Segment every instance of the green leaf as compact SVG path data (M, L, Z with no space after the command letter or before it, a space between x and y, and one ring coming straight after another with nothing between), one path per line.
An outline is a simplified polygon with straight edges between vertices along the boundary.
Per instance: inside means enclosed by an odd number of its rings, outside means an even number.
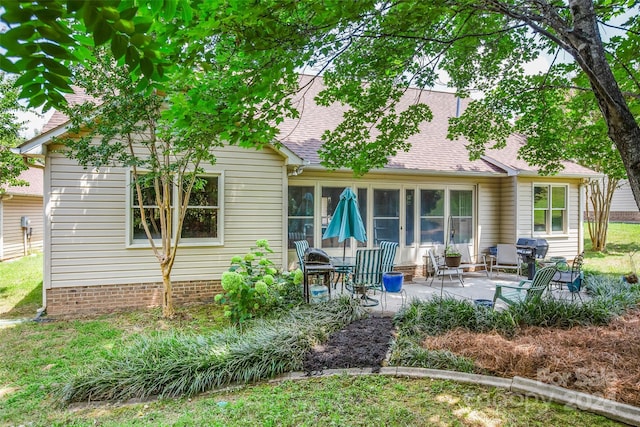
M42 58L42 64L50 71L58 75L69 77L72 75L70 70L65 66L61 64L55 60L50 58Z
M151 11L153 15L157 15L160 10L162 10L163 4L163 0L150 0L149 2L151 9Z
M35 32L35 26L31 23L27 23L29 24L24 24L11 29L2 35L3 40L3 44L8 40L28 40Z
M41 25L36 28L38 32L41 36L50 41L56 42L60 44L73 44L74 40L66 34L51 27L46 25Z
M51 8L47 7L47 8L36 9L34 12L37 18L42 22L51 22L60 19L62 14L62 10L60 9ZM52 3L53 6L56 3Z
M94 42L95 46L99 46L111 39L113 32L111 26L108 22L101 18L99 18L95 25L93 34Z
M120 12L120 19L131 20L135 17L138 10L138 7L131 7Z
M43 75L48 83L57 88L66 90L67 91L71 90L68 81L64 78L55 74L48 72L44 71Z
M142 72L147 78L151 78L153 74L154 67L152 62L149 58L145 57L142 57L140 61L140 67Z
M37 95L30 98L29 103L28 105L33 108L35 108L39 107L44 104L47 100L47 96L43 93L41 93Z
M74 59L73 55L70 54L67 50L60 46L52 43L41 42L37 44L43 52L52 56L57 59Z
M22 98L30 98L41 92L42 92L42 85L39 83L32 83L32 84L25 86L23 86L22 90L20 93L19 97Z
M85 0L67 0L67 10L70 12L75 12L81 10L85 3Z
M169 21L173 19L176 13L177 5L177 0L165 0L163 10L162 17Z
M111 48L114 58L118 59L124 56L126 53L128 45L128 41L126 36L119 34L115 34L111 41Z
M114 28L119 31L130 35L134 33L135 31L135 26L133 22L129 20L119 19L121 20L116 21L114 25Z
M99 12L94 2L87 2L84 7L83 13L83 17L84 23L88 30L94 31L94 28L100 16Z
M132 69L136 68L138 64L140 59L140 55L136 47L134 46L129 45L129 46L126 51L125 57L125 61L128 66Z
M40 74L39 70L31 69L32 70L28 70L17 79L14 84L16 86L22 86L29 82L31 82L36 81L38 77L41 77Z
M22 8L18 2L3 2L2 5L6 10L1 17L3 21L9 24L21 23L25 23L30 21L33 15L34 11L32 8Z
M16 74L20 72L19 68L11 61L7 59L4 55L0 55L0 69L1 69L9 73Z

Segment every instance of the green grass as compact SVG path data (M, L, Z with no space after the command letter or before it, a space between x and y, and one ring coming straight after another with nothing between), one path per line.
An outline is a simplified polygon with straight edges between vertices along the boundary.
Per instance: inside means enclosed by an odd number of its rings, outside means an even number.
M0 262L0 318L6 318L35 317L37 310L42 304L42 269L43 257L41 253L9 261Z
M585 253L584 270L588 272L606 274L624 275L633 271L632 259L638 273L640 273L640 224L622 223L610 223L608 228L607 245L605 251L601 252L595 252L591 250L591 242L586 224L584 227L584 234L585 238L584 243ZM630 254L635 254L631 259Z

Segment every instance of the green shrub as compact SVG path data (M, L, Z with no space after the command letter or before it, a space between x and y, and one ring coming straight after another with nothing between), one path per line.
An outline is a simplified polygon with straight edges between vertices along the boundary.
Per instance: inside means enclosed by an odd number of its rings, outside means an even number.
M268 259L267 254L273 253L265 239L256 241L256 247L243 256L234 256L231 260L231 266L228 271L223 273L221 280L224 293L216 295L215 301L224 305L226 315L233 323L241 323L256 316L260 316L286 306L290 307L302 301L302 294L300 286L303 278L301 269L293 272L281 272L277 269L272 261Z
M443 350L428 350L422 347L416 342L406 337L400 337L393 345L389 361L390 365L395 366L418 367L422 368L451 370L470 373L474 372L475 368L473 361L464 357L458 356L449 351Z
M414 300L407 309L399 313L396 319L400 332L411 335L438 335L457 328L464 328L474 332L486 332L494 329L498 326L503 329L510 323L501 318L501 313L484 307L480 307L468 300L459 300L452 297L435 297L424 301Z
M247 383L302 369L305 355L316 344L327 340L330 334L367 315L366 311L357 300L345 297L312 306L303 305L278 318L260 318L245 323L242 330L232 327L211 335L189 335L173 333L159 333L155 335L139 337L132 345L122 348L117 348L104 360L72 377L61 390L58 397L64 403L92 400L123 400L153 396L172 397L195 394L233 383Z

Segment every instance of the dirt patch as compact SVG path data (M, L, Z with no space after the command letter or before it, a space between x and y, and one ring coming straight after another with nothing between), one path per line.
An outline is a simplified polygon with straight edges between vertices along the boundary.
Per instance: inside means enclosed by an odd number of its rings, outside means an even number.
M452 331L444 335L427 339L423 344L428 349L445 349L474 360L478 370L502 377L520 376L618 401L640 407L640 311L634 311L604 326L576 327L568 330L533 327L523 329L511 340L496 334L477 334L462 330ZM314 349L308 355L303 369L310 374L328 369L372 367L377 372L381 366L389 349L389 344L394 332L391 317L371 317L350 324L344 329L332 335L327 343Z
M304 363L304 369L307 374L319 373L327 369L356 368L373 368L373 372L378 372L387 354L394 331L391 317L375 316L370 317L353 322L343 329L331 335L328 342L317 346L308 354Z

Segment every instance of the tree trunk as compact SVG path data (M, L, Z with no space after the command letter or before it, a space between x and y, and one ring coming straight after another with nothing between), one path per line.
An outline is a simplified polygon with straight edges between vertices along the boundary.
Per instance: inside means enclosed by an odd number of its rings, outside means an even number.
M606 248L608 227L610 212L611 202L614 192L618 185L619 180L611 177L605 177L600 180L593 180L586 189L587 193L587 206L586 204L587 213L588 229L591 240L593 250L598 252L602 251ZM591 204L593 211L589 212L589 204Z
M173 306L172 293L172 286L170 274L171 272L171 267L169 263L162 263L161 267L163 279L163 306L162 304L164 318L173 318L175 315L175 311Z
M595 14L593 0L570 0L569 4L573 18L573 28L558 28L561 37L569 46L568 50L576 60L588 77L603 116L607 124L609 136L616 146L620 153L627 172L630 184L636 203L640 209L640 128L628 106L607 61L604 48L599 32L597 18Z

